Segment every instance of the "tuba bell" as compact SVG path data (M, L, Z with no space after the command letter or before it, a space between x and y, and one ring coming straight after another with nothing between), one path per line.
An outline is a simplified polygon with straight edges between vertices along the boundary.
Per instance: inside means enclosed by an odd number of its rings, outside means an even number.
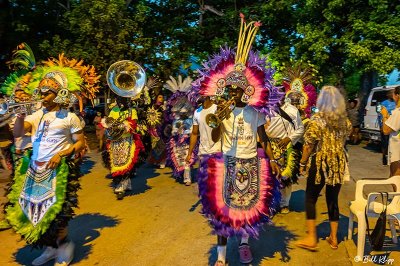
M127 60L123 60L114 63L110 66L107 72L107 82L111 90L119 96L123 97L130 98L134 97L141 93L146 83L146 75L144 69L140 65L133 61Z

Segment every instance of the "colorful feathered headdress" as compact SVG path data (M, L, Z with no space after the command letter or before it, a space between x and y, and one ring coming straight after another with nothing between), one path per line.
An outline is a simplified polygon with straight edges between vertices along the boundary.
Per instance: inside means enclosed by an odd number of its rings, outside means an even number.
M34 81L27 85L33 88L37 88L43 92L50 90L58 94L54 101L54 102L59 103L65 106L68 106L72 104L77 100L79 101L80 112L83 110L83 98L89 99L92 103L99 88L99 82L100 76L96 74L95 66L85 65L82 60L72 59L65 58L64 54L60 54L58 58L51 58L43 62L43 66L37 67L33 73Z
M30 47L25 43L20 43L17 47L12 53L12 59L6 63L10 69L14 70L5 80L0 88L0 92L8 96L12 96L17 90L22 90L28 94L32 96L34 90L27 86L32 81L32 72L36 66L36 62L35 57Z
M181 75L179 75L177 80L174 77L170 76L170 80L166 81L166 82L163 87L169 90L173 93L180 92L188 92L191 88L192 85L191 84L193 80L189 77L187 77L183 80Z
M177 79L171 76L170 75L170 80L166 81L165 85L163 86L174 94L168 99L167 105L172 113L189 113L193 112L196 102L191 102L188 96L189 91L192 87L192 82L193 80L189 77L187 77L184 80L180 74Z
M299 110L304 112L306 117L309 118L311 115L311 109L316 103L317 97L317 93L315 88L311 83L316 80L316 70L311 66L304 67L302 64L299 63L292 67L287 67L284 72L283 85L285 87L286 95L286 101L296 106Z
M231 49L226 47L220 49L220 53L215 55L207 62L203 64L203 69L198 70L200 76L193 84L193 89L191 93L206 96L222 96L229 88L229 86L242 88L244 92L241 101L251 106L264 110L268 114L279 102L282 96L272 82L272 77L274 70L267 64L265 59L260 57L259 53L251 50L251 47L259 27L261 26L261 22L254 22L246 23L243 14L241 14L241 24L236 52Z

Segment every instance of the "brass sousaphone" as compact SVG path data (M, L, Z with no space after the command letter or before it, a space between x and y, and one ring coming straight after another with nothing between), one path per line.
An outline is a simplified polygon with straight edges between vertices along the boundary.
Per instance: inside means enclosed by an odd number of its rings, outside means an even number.
M146 83L146 75L144 69L140 65L133 61L127 60L123 60L114 63L110 66L107 72L107 82L111 90L119 96L123 97L130 98L134 97L141 93Z
M128 98L132 98L140 94L144 87L146 83L146 75L144 69L140 65L133 61L127 60L123 60L114 63L110 66L107 72L107 82L110 88L113 92L119 96ZM122 121L126 118L122 117L118 119L114 119L110 117L106 118L107 129L107 134L110 139L116 140L120 139L125 131L124 123L123 125Z

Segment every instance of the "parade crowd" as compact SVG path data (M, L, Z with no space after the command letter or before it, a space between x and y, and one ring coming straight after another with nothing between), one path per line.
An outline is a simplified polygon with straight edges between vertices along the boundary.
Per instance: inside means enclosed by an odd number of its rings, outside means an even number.
M227 242L230 237L240 238L238 249L241 264L247 264L253 261L249 238L257 238L263 226L271 222L275 213L289 214L292 185L297 183L300 176L307 177L305 193L306 236L295 243L297 247L313 251L318 249L316 223L316 203L324 186L330 226L330 234L326 240L333 250L338 249L339 194L341 187L349 180L348 157L345 144L360 142L360 125L357 101L347 101L341 89L328 85L316 90L310 67L300 64L287 67L282 84L277 84L273 77L274 70L258 52L251 49L260 23L246 22L242 16L237 48L223 47L203 64L195 79L174 77L163 83L157 77L149 77L138 63L127 60L119 61L110 66L106 77L109 87L114 94L107 102L108 115L98 112L93 120L103 162L113 179L115 198L122 201L127 191L132 190L131 178L141 174L136 170L145 163L155 165L160 168L169 167L177 181L188 186L197 181L202 213L217 237L217 266L227 265ZM84 134L85 122L82 114L84 104L91 104L100 88L100 78L94 66L86 65L82 60L70 59L61 54L56 58L52 58L37 65L33 56L25 56L25 68L21 70L17 60L11 61L10 65L18 70L10 74L1 87L5 112L1 116L2 129L8 127L13 134L13 145L1 151L2 168L12 168L12 178L4 210L6 219L1 222L1 228L12 228L34 247L45 248L43 254L32 261L32 265L41 265L55 259L55 265L69 265L73 259L75 245L68 235L68 222L74 217L74 208L78 207L79 171L84 157L89 148ZM388 150L384 156L390 166L390 176L400 175L400 85L392 91L392 107L382 107L382 134L388 137ZM13 55L18 59L22 51L32 54L28 44L20 44ZM197 175L192 170L198 166Z

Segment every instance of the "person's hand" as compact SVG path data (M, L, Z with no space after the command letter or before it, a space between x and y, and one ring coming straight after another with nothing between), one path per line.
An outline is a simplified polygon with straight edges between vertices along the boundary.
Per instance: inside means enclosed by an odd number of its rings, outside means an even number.
M47 164L46 167L46 169L56 169L59 164L60 164L62 156L58 153L54 155Z
M25 119L26 115L26 113L22 112L20 112L16 114L16 117L20 119Z
M280 177L280 169L276 161L270 160L271 170L272 170L272 174L277 175L275 176Z
M189 153L186 158L185 161L188 165L189 164L191 159L191 153Z
M300 170L299 168L301 176L305 177L306 175L306 164L300 163Z
M278 144L278 145L281 149L286 150L287 146L291 141L292 140L288 137L284 137L286 138L280 140Z

